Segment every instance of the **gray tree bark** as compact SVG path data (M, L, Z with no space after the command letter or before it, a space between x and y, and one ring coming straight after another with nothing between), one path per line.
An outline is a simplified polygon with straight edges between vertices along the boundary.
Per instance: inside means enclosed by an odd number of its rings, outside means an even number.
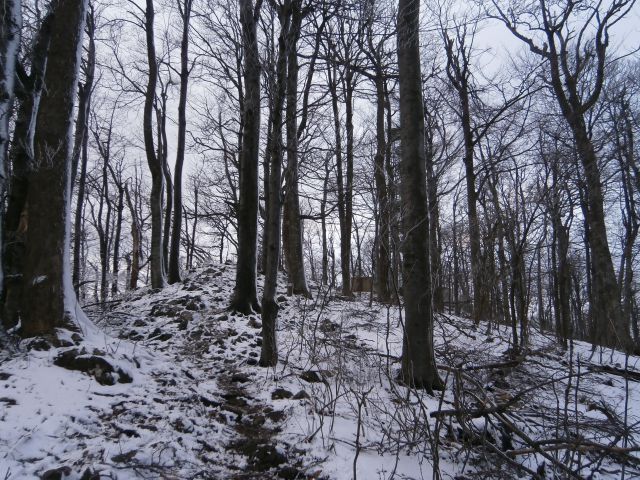
M285 0L278 13L281 27L278 40L278 54L276 68L276 77L275 94L273 99L271 151L270 158L271 162L269 176L269 195L267 209L266 236L265 280L262 303L262 344L259 364L264 367L277 365L278 360L278 351L276 335L277 319L279 307L276 300L276 295L278 268L280 256L281 198L281 173L283 154L282 131L282 114L286 92L287 50L289 46L289 31L291 19L291 0Z
M254 6L252 0L240 0L240 18L243 34L245 95L243 117L243 141L240 156L238 219L238 256L236 274L236 282L230 309L248 315L253 311L260 312L260 305L258 301L256 281L257 273L257 239L258 191L260 135L260 63L257 38L257 23L260 12L261 0Z
M6 185L5 173L9 139L9 124L13 106L14 94L14 87L16 72L16 66L20 45L20 38L22 25L21 6L21 0L3 0L0 12L3 16L0 20L0 197L4 197ZM0 292L4 291L4 274L2 262L0 262ZM0 252L4 252L3 240L5 234L0 230ZM0 226L4 223L0 220Z
M173 284L180 281L180 266L179 262L182 224L182 173L185 154L186 132L186 109L189 77L190 73L189 62L189 34L190 20L193 0L178 1L182 22L180 89L178 112L178 138L173 187L173 221L171 237L171 245L169 254L168 275L168 281Z
M403 276L405 319L400 379L405 384L430 391L444 387L437 371L433 346L433 318L430 267L428 248L428 216L426 186L426 169L424 135L424 123L418 27L420 6L419 0L400 0L397 21L397 42L400 96L401 148L401 198L403 211L402 226L404 236L403 249Z
M302 243L302 222L300 216L299 191L298 131L297 108L298 84L298 71L297 44L300 34L302 18L302 0L292 0L291 5L291 19L289 29L287 51L286 109L286 151L287 165L285 177L285 191L283 209L282 234L284 259L289 281L293 288L293 293L311 297L306 280Z
M164 176L162 164L162 160L157 156L154 145L153 118L153 113L158 77L158 69L155 48L154 25L154 9L153 0L146 0L145 22L147 53L147 57L149 72L145 96L143 119L143 127L144 141L147 161L152 178L152 185L150 198L151 218L151 240L150 257L151 281L152 288L163 288L166 284L166 280L163 257L163 210L162 206L164 183Z
M53 7L54 12L47 70L45 76L46 88L43 93L37 119L35 142L35 165L29 179L29 224L27 236L24 295L25 301L22 335L29 336L53 333L55 327L67 324L76 319L77 300L71 284L70 259L70 216L72 125L76 89L87 6L86 0L57 0Z

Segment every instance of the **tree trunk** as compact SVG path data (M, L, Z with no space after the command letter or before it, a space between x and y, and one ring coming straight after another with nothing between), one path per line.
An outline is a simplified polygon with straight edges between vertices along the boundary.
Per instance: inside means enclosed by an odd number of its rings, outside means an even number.
M571 124L576 142L576 147L583 167L587 192L587 200L586 219L589 226L589 240L591 252L591 261L594 274L592 280L592 292L593 302L591 306L592 328L591 336L593 342L598 344L627 350L632 348L631 336L622 314L620 300L620 291L616 278L608 243L604 212L604 199L598 164L593 145L587 133L583 118L575 118Z
M140 272L142 257L142 231L136 206L132 200L127 185L125 185L125 197L130 211L131 217L132 248L130 274L128 285L128 289L132 290L136 290Z
M192 5L192 0L185 0L179 4L181 8L182 24L180 85L180 95L178 109L178 137L173 189L174 199L173 222L171 240L171 247L169 255L168 280L172 284L180 281L180 262L179 264L182 221L182 172L185 154L186 132L186 109L189 74L189 30Z
M20 38L22 26L21 5L21 0L3 0L0 24L0 143L0 198L4 197L6 184L5 175L7 171L6 161L9 142L9 124L13 107L16 65L20 48ZM4 274L2 262L0 262L0 292L4 291ZM3 242L5 235L0 230L0 252L4 253ZM0 217L0 225L4 224Z
M287 165L285 179L285 192L283 209L282 233L284 258L289 282L293 287L293 293L311 297L306 281L302 243L303 227L300 216L298 166L298 136L297 101L298 71L297 42L299 38L302 19L301 0L291 0L291 21L289 29L287 53L286 106L286 134L287 140L286 151Z
M242 0L240 4L240 12L243 35L244 63L244 77L245 93L243 117L243 139L240 157L238 219L238 255L235 287L230 306L231 310L246 314L261 310L257 297L257 222L259 198L258 197L260 133L260 63L257 38L257 22L260 12L260 1L255 9L252 0Z
M37 119L35 142L35 167L29 179L29 223L27 235L25 274L25 313L22 326L22 335L29 336L53 333L55 327L70 323L77 318L77 301L71 284L70 251L71 135L75 96L87 5L85 0L59 0L55 3L48 63L45 79L46 89L43 93Z
M95 71L95 27L93 9L91 9L88 19L88 27L89 43L85 74L85 83L79 86L79 104L72 163L72 175L71 188L73 188L77 175L78 164L81 159L76 206L74 217L73 264L72 281L76 295L79 295L82 241L84 204L85 198L88 155L87 148L89 124L89 116Z
M144 140L147 161L152 178L152 185L150 198L151 218L151 241L150 256L151 284L152 288L163 288L166 283L163 258L163 197L164 181L162 161L156 154L153 137L153 112L156 89L157 85L158 71L155 49L154 25L154 11L153 0L146 0L145 23L149 74L145 97L143 126Z
M418 25L420 0L400 0L397 21L398 62L400 95L401 145L401 197L403 208L402 226L404 235L403 254L403 281L405 308L405 324L400 378L405 384L430 391L444 387L437 371L433 347L433 313L431 301L430 263L428 253L428 215L427 206L423 108Z
M386 135L385 124L385 107L387 100L385 93L383 72L378 70L375 77L376 95L376 151L374 161L374 176L376 191L376 198L378 205L378 234L376 238L376 290L379 302L389 302L391 297L389 282L391 252L389 238L389 203L386 177L385 172Z
M120 250L120 244L122 227L124 204L124 188L120 182L117 186L118 188L118 198L116 219L114 239L112 277L113 275L111 292L113 296L119 294L119 282Z
M34 138L36 122L44 81L50 37L50 31L52 16L50 12L44 18L35 42L31 62L31 69L28 85L23 85L25 91L23 92L15 123L14 134L10 156L12 171L9 188L6 215L4 219L5 239L3 258L3 270L6 276L3 295L4 305L2 318L4 326L8 328L18 324L22 298L25 238L27 223L27 214L28 176L34 165Z
M275 366L278 361L278 351L276 335L277 319L279 307L276 301L277 278L280 255L281 197L280 191L281 179L281 170L283 155L282 132L282 113L286 91L287 50L290 46L289 36L291 0L285 0L284 5L280 7L279 16L281 28L278 43L278 56L276 70L276 83L273 101L271 166L269 177L269 195L267 208L266 241L265 276L262 304L262 340L261 353L259 362L262 367Z

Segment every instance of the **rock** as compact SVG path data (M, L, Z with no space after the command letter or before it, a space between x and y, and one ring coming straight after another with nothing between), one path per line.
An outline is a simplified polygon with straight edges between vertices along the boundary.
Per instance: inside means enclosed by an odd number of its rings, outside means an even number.
M80 478L80 480L101 480L101 476L99 472L94 472L91 468L87 468L84 472Z
M277 476L285 480L295 480L303 478L307 478L306 477L303 472L296 468L289 465L286 465L278 470ZM318 478L314 476L313 478Z
M267 413L266 416L268 419L275 423L278 423L282 421L285 417L285 413L284 411L276 410L277 411L272 411Z
M67 466L63 466L53 469L49 470L43 473L40 477L41 480L62 480L64 476L69 476L71 473L71 469Z
M327 319L324 319L321 323L320 327L321 331L326 332L334 332L339 330L340 329L340 325L335 322L332 321Z
M288 399L292 397L293 396L292 392L289 391L283 388L277 388L276 390L272 392L271 397L273 400L284 399Z
M288 299L287 297L283 295L279 295L277 298L277 301L280 303L285 303L289 300Z
M245 383L250 381L250 380L249 376L243 373L234 373L231 378L231 382L240 383Z
M151 340L166 341L172 338L172 334L171 334L167 332L163 333L161 329L158 327L146 337L148 338L146 339Z
M143 327L147 326L147 322L142 319L136 319L133 324L134 327Z
M91 375L102 385L113 385L116 383L131 383L132 379L130 375L118 367L114 367L104 358L99 356L82 353L76 349L71 349L63 352L54 359L54 364L63 368L70 370L81 371Z
M264 472L278 467L287 461L287 457L276 449L275 445L265 444L261 444L251 438L244 441L233 444L233 448L240 453L248 457L252 470L257 471Z
M135 456L137 452L136 450L131 450L131 451L124 453L118 454L112 457L111 458L112 461L120 463L127 463L131 461Z
M50 350L52 346L50 342L46 339L42 337L37 337L27 342L26 346L27 350L46 351Z
M260 329L262 328L262 324L255 318L257 317L251 316L248 323L249 327L256 329Z
M153 306L150 313L150 316L155 317L163 316L170 317L174 317L178 316L183 309L181 305L169 305L160 303Z
M309 394L304 390L300 390L299 392L295 394L292 398L296 400L299 400L306 399L310 398Z
M185 310L180 313L179 318L181 321L192 322L194 318L194 313L191 311Z
M321 374L320 373L316 371L309 370L300 374L300 378L310 383L320 383L325 381Z

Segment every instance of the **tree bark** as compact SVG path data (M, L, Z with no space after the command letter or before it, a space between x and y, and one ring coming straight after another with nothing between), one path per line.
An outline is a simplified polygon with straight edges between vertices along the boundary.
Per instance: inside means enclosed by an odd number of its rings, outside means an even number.
M0 26L0 150L0 198L4 197L6 185L5 173L7 169L6 163L9 141L9 124L13 108L16 67L20 46L20 39L22 26L21 5L21 0L4 0L2 4ZM4 292L4 268L0 261L0 292ZM5 235L0 229L0 252L4 253L4 247L3 243ZM0 227L3 223L0 217Z
M10 158L12 166L12 172L8 194L7 208L4 220L5 242L2 261L5 278L3 297L4 302L3 315L3 325L8 328L18 324L22 298L25 240L27 224L27 214L28 176L34 165L34 139L36 122L44 81L50 37L50 31L52 16L50 12L44 18L35 41L31 61L31 69L27 85L24 85L16 118Z
M186 137L186 108L189 76L190 72L189 65L189 30L192 4L192 0L185 0L179 4L181 9L182 23L180 89L180 95L178 109L178 136L176 160L175 164L173 192L174 197L173 206L173 222L171 238L171 247L169 255L168 280L172 284L180 281L180 251L182 220L182 172L184 161Z
M291 0L286 0L278 13L281 27L278 42L278 54L276 70L276 82L272 113L271 166L269 177L269 196L267 208L266 242L265 277L262 304L262 344L259 364L264 367L275 366L278 361L278 351L276 335L277 319L279 307L276 300L277 277L280 254L281 200L281 170L283 155L282 132L282 113L286 92L286 81L287 57L289 45L289 36Z
M282 234L284 259L289 281L293 289L293 293L311 297L306 281L302 243L303 227L300 216L299 193L298 134L297 105L298 69L297 44L300 34L302 18L301 0L292 0L291 5L291 19L289 29L287 51L286 109L286 151L287 165L285 177L285 189L283 209Z
M151 284L152 288L163 288L166 284L163 256L163 210L162 206L164 183L162 160L157 156L154 145L153 122L153 112L158 76L158 69L155 48L154 25L154 9L153 0L146 0L145 22L148 65L149 69L148 81L145 95L143 127L144 141L147 161L152 178L152 185L150 198L151 218L151 241L150 256Z
M242 25L244 57L244 78L245 92L243 118L243 139L240 160L238 218L238 250L235 288L229 309L245 314L260 311L260 305L258 301L256 281L257 275L257 220L259 199L258 195L260 134L260 62L257 38L257 23L260 12L261 0L254 6L252 0L240 0L240 20Z
M87 6L85 0L58 0L55 4L48 64L45 76L46 89L43 93L37 119L35 142L35 165L29 179L29 221L26 250L23 333L26 337L44 334L52 334L55 327L70 323L77 318L77 301L71 284L70 251L71 135L74 104Z
M403 279L405 314L405 324L400 379L405 384L430 391L444 387L437 371L433 347L433 313L431 299L430 263L428 253L428 213L427 206L424 133L424 123L418 25L420 4L419 0L400 0L397 21L397 40L400 98L401 146L401 197L403 209L402 229L404 234L403 253Z
M135 202L133 202L127 185L125 185L124 190L127 204L129 208L131 216L132 251L131 256L131 260L130 275L128 285L128 289L132 290L136 290L140 272L142 257L142 231L138 213Z

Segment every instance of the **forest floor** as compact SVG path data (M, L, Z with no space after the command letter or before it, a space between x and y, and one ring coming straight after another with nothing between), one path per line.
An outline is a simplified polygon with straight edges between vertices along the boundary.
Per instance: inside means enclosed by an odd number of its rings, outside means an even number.
M553 336L532 331L528 351L513 355L507 326L474 325L464 318L438 315L434 337L440 373L448 388L431 396L395 383L402 343L399 309L370 302L367 295L350 300L313 288L314 299L287 296L281 283L279 326L280 364L274 369L259 368L260 316L231 315L226 309L234 282L234 265L213 265L191 272L183 282L155 292L144 288L109 304L107 309L86 308L90 321L82 325L82 335L61 331L62 346L45 341L13 341L0 352L0 480L37 478L104 479L387 479L636 478L640 478L640 359L575 341L567 352L558 347Z

